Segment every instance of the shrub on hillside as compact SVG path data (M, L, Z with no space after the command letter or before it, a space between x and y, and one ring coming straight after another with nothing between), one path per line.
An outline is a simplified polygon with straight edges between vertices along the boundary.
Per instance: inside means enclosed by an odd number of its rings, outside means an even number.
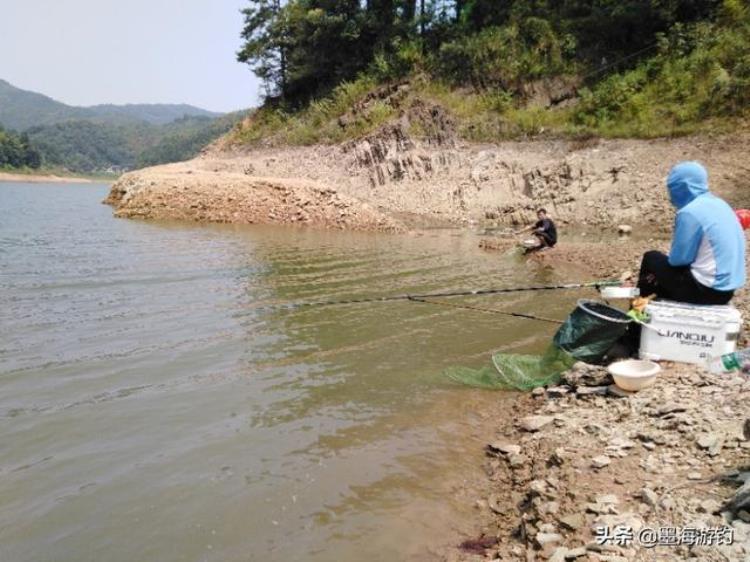
M444 43L432 61L432 69L436 76L455 85L470 84L478 89L496 88L515 91L526 81L546 76L560 74L570 70L571 65L569 55L574 51L575 41L571 36L557 35L548 21L530 16L518 24L514 23L501 27L490 27L478 33Z
M574 123L594 129L605 134L650 136L689 131L700 121L710 118L729 116L741 116L747 112L750 99L750 21L747 10L734 11L733 20L723 24L703 23L687 28L677 24L668 35L660 37L658 53L632 70L605 78L589 89L582 89L579 104L573 118Z

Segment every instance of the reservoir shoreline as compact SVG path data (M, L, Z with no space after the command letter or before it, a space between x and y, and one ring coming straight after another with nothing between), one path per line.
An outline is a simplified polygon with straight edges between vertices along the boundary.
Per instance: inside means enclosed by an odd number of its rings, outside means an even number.
M19 173L0 171L0 182L29 183L63 183L67 184L86 183L95 183L99 184L106 183L113 183L115 179L106 180L88 177L65 176L61 176L53 174Z
M479 144L441 137L440 143L408 137L404 131L385 131L341 145L290 146L255 148L215 145L196 159L128 172L114 183L106 202L113 206L116 216L151 219L176 219L203 222L298 225L322 229L379 231L393 232L432 226L480 224L501 227L530 224L538 208L544 206L559 225L613 230L623 223L667 232L675 216L663 183L670 167L683 159L701 160L708 168L712 190L737 206L750 205L750 176L744 166L750 134L649 140L542 140Z

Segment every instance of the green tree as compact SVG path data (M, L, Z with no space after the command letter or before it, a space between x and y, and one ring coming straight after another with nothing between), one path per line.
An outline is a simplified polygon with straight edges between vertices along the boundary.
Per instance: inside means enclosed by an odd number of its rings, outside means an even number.
M351 80L368 67L375 69L375 76L385 80L403 76L416 66L437 68L443 76L447 68L450 82L468 81L475 84L513 84L571 69L564 62L569 58L592 70L612 72L635 67L644 55L656 50L657 38L678 24L688 24L717 17L722 0L418 0L249 0L249 7L244 10L245 26L242 35L244 43L237 57L248 64L265 83L269 98L281 97L287 109L299 107L308 101L327 94L340 83ZM722 18L737 20L747 0L726 0Z
M27 167L36 169L40 167L42 163L41 155L37 148L33 146L28 136L24 133L19 135L11 131L6 131L0 127L0 168L20 168Z
M289 35L287 22L285 16L286 9L282 7L280 0L250 0L250 6L242 10L244 18L244 27L240 36L245 40L243 45L236 58L241 62L248 63L256 74L266 85L268 96L280 95L283 99L287 93L287 54L289 47Z
M282 6L278 0L251 0L251 6L243 11L246 23L241 36L245 41L238 55L238 60L249 64L256 75L264 81L269 98L279 97L287 104L295 104L326 93L342 81L352 77L367 66L371 60L375 43L382 42L382 37L393 27L394 5L392 0L373 0L367 8L363 8L358 0L291 0ZM377 18L390 14L385 24Z

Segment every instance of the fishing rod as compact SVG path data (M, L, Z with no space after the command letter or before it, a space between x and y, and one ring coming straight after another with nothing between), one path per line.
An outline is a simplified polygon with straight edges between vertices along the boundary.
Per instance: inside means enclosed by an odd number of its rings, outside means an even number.
M417 301L421 299L447 298L465 296L483 296L518 292L564 290L587 288L596 288L621 285L621 281L595 281L591 282L520 287L502 288L493 288L417 294L404 294L356 299L319 301L309 301L282 303L254 308L254 310L269 309L290 309L316 307L352 305L401 301Z
M434 301L414 297L410 301L422 303L449 307L454 308L488 313L492 313L507 316L525 319L534 320L550 323L558 324L563 324L564 322L560 320L536 315L516 312L503 311L495 309L483 308L444 302Z

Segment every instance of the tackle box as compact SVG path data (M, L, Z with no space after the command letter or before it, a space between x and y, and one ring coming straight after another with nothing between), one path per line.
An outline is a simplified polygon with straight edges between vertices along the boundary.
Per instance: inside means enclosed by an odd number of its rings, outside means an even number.
M711 358L735 351L742 323L741 313L730 305L713 306L688 304L662 300L649 303L645 309L650 318L648 325L642 328L640 342L640 357L644 359L674 361L704 365Z

